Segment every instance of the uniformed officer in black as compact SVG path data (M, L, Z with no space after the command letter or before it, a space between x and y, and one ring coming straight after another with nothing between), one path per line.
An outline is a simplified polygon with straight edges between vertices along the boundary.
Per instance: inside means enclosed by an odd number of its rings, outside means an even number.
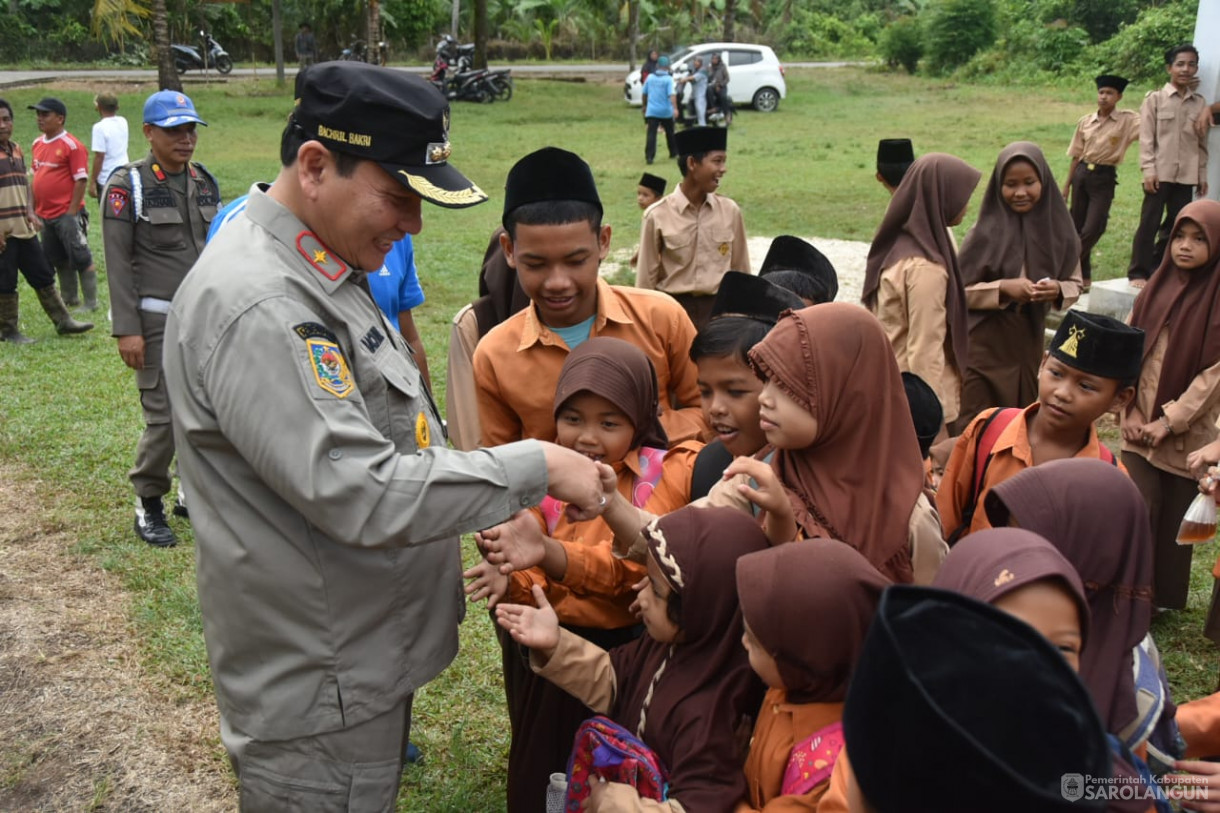
M126 365L135 370L145 424L129 476L137 496L135 531L147 543L163 548L178 542L166 519L162 498L170 491L174 446L170 409L161 367L163 331L171 299L204 247L208 227L221 204L218 184L203 165L191 161L197 141L196 125L205 125L188 96L174 91L158 91L145 101L143 132L151 147L146 158L114 171L102 197L104 245L112 307L112 335L117 338L119 353ZM185 506L174 511L185 515Z

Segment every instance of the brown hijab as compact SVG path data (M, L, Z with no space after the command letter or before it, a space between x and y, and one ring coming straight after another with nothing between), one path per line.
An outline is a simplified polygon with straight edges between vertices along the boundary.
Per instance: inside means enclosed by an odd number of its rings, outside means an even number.
M882 271L903 259L921 257L946 269L949 277L946 295L949 330L955 363L959 369L965 369L967 358L967 307L956 254L948 232L950 222L963 212L982 174L957 157L939 153L931 153L920 157L911 166L896 191L874 238L868 255L862 300L869 308L875 303Z
M1004 527L984 530L970 535L955 545L944 561L933 582L932 587L954 591L989 604L1022 587L1045 580L1054 580L1065 586L1077 604L1082 640L1087 642L1090 612L1083 584L1073 565L1045 538L1025 529Z
M472 304L478 327L478 334L480 338L488 333L491 329L528 305L530 301L519 283L516 271L509 267L500 243L500 235L506 233L503 227L497 227L491 237L485 253L478 281L479 297Z
M1209 259L1205 265L1193 271L1184 271L1174 265L1168 247L1160 266L1136 300L1130 324L1145 330L1144 360L1151 353L1161 330L1168 325L1172 326L1157 389L1154 414L1146 417L1151 421L1163 414L1162 405L1180 397L1198 373L1220 361L1220 202L1204 199L1190 203L1182 209L1174 224L1174 233L1184 220L1191 220L1205 232L1208 241Z
M611 718L634 733L643 720L642 740L654 749L670 772L671 795L690 811L729 811L745 796L744 757L736 736L738 727L757 715L765 689L752 671L741 643L744 630L734 577L737 558L769 546L761 528L749 515L732 508L699 508L688 506L654 520L645 531L650 551L681 603L679 621L681 640L674 644L661 643L647 635L610 652L618 683Z
M658 386L654 367L650 359L637 347L623 340L607 337L595 337L587 340L570 352L562 367L556 387L554 409L556 416L566 401L580 392L589 392L606 399L626 415L635 428L631 449L647 446L664 450L668 447L667 435L659 419Z
M965 286L998 280L1020 278L1023 267L1027 278L1036 281L1046 277L1063 281L1071 276L1080 258L1080 241L1066 204L1041 149L1031 142L1016 142L1009 145L1000 153L982 201L978 219L964 240L959 253L959 261L962 281ZM1004 172L1014 160L1024 160L1034 167L1041 181L1041 197L1032 210L1024 214L1015 213L1005 202L1002 193Z
M879 321L861 307L845 303L826 303L787 313L767 336L749 351L749 359L759 377L774 381L795 401L810 412L818 421L818 436L810 448L776 451L771 463L789 496L798 526L805 536L839 539L855 548L886 577L903 584L913 581L909 537L910 517L924 484L923 463L897 362Z
M1145 500L1131 480L1115 467L1096 459L1073 458L1045 463L1025 470L993 488L984 501L988 517L994 527L1008 526L1010 518L1020 527L1045 537L1072 563L1084 584L1092 615L1090 640L1081 657L1080 676L1087 685L1109 732L1118 734L1137 716L1132 650L1149 632L1151 617L1153 539Z
M737 563L737 586L744 619L762 646L775 658L790 703L832 703L845 701L849 680L881 596L889 582L859 552L837 541L818 539L781 545L741 557Z

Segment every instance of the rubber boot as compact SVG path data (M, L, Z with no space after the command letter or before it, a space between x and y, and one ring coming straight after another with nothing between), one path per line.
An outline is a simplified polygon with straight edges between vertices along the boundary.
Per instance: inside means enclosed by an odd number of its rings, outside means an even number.
M25 336L19 330L19 294L15 293L0 294L0 341L5 341L17 344L32 344L35 340Z
M81 273L80 282L83 301L83 310L89 312L97 310L98 304L97 271L93 270L89 270Z
M57 274L59 281L61 297L64 304L70 307L78 306L80 303L78 292L77 273L75 269L67 268L69 269L57 269Z
M70 314L54 285L50 285L44 288L36 290L41 306L55 325L59 334L77 334L86 332L94 328L93 323L76 321Z

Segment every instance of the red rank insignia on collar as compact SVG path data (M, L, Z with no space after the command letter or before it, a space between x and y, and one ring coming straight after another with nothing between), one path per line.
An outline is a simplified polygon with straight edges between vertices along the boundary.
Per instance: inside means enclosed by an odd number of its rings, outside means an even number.
M349 268L311 231L303 231L298 235L296 243L299 252L313 268L330 281L338 280Z

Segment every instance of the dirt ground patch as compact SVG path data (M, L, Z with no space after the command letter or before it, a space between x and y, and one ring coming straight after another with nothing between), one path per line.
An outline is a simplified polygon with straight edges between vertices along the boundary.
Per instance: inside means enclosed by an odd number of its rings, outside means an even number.
M115 577L100 569L91 558L72 554L74 540L68 530L40 517L36 507L47 502L34 483L14 479L12 466L0 466L0 810L213 811L236 809L236 793L222 761L216 758L218 723L214 704L202 702L173 702L140 667L126 616L129 601Z

